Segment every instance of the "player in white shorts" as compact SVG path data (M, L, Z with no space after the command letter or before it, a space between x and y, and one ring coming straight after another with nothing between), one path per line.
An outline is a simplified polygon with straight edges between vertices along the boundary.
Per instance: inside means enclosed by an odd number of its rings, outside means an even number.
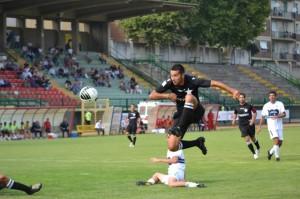
M259 125L258 132L260 132L262 123L263 123L265 117L266 120L267 118L267 124L270 137L273 141L273 147L269 150L268 151L268 159L270 160L273 154L275 154L276 161L280 161L279 150L282 144L283 140L283 118L286 116L284 104L281 102L276 100L278 94L274 91L270 91L269 94L269 102L267 102L263 107L262 114Z
M169 164L168 170L168 174L165 174L157 172L149 179L145 182L146 181L139 181L138 180L137 185L153 185L161 182L162 183L167 185L170 187L187 187L191 188L198 187L204 187L205 185L203 184L192 182L185 181L185 160L183 152L183 150L180 150L172 152L173 151L168 150L167 154L167 158L151 158L152 163L164 163Z

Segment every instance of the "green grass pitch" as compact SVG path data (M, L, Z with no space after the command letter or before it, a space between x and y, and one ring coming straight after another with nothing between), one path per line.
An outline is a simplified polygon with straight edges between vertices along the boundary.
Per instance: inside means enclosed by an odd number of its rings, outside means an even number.
M193 181L200 181L206 184L208 188L170 188L164 185L157 185L149 187L137 187L134 183L138 180L146 180L156 171L166 172L167 165L150 164L149 157L164 157L166 153L166 140L164 135L138 135L136 148L128 148L128 139L124 136L91 137L67 139L0 142L0 171L18 181L28 184L42 181L44 188L34 196L27 196L21 192L6 189L0 191L0 199L21 199L25 198L58 199L156 199L243 199L251 198L260 199L300 199L300 127L287 127L284 131L285 140L281 149L281 161L277 163L274 159L267 161L266 153L271 145L271 141L265 127L258 137L261 145L261 154L259 160L254 160L244 142L240 137L238 129L225 129L214 132L196 133L187 133L185 139L192 139L202 135L206 136L208 150L208 154L204 157L197 148L187 149L185 153L187 165L186 174L187 179Z

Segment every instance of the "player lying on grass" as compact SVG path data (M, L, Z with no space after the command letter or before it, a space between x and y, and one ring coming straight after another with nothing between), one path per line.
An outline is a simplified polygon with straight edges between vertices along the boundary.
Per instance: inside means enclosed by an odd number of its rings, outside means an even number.
M162 183L167 185L170 187L187 187L192 188L199 187L197 188L205 187L205 185L203 184L192 182L185 181L185 160L183 152L183 150L179 150L174 152L168 150L167 154L167 158L151 158L152 163L165 163L169 165L168 170L168 174L165 174L157 172L149 179L146 181L139 181L136 183L138 186L147 185L153 185L158 183Z
M0 190L4 188L13 189L25 192L26 193L29 195L31 195L37 192L42 188L42 185L43 184L39 183L29 186L23 184L15 181L4 175L3 176L0 172Z

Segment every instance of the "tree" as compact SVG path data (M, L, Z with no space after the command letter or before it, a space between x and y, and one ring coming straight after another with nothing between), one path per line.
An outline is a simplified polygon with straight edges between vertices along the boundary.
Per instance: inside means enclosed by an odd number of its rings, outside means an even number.
M193 3L197 5L193 10L182 12L176 12L151 15L133 18L128 20L122 21L122 24L131 39L144 38L147 43L151 45L156 44L165 44L174 43L183 37L187 37L192 44L205 44L207 43L212 46L227 47L241 47L245 48L251 40L252 40L264 30L265 23L270 11L269 0L184 0L179 0L177 1L188 3Z
M181 0L185 2L195 3L198 5L195 10L187 15L186 13L181 13L181 16L185 18L184 23L181 27L185 35L192 41L202 44L208 42L211 46L236 47L246 47L250 41L259 35L264 30L265 22L270 12L269 0L250 0L252 1L244 0Z
M182 34L178 28L178 24L180 21L178 13L172 12L164 13L149 15L127 19L121 21L121 25L124 29L128 36L130 38L136 41L140 38L143 38L149 46L155 46L156 44L161 45L166 45L178 42L182 38Z

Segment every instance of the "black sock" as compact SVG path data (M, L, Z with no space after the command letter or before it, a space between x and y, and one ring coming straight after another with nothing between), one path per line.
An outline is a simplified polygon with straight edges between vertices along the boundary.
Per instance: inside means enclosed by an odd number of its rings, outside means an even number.
M11 179L10 179L7 185L7 188L12 189L18 190L28 193L26 194L30 194L31 192L31 187L28 186L18 182L15 182Z
M248 145L247 143L249 150L253 153L251 154L255 154L255 151L253 146L250 142Z
M130 142L134 142L133 141L130 135L128 135L127 138L128 138Z
M195 140L188 140L190 141L185 140L181 140L182 145L182 149L186 149L189 148L196 146L198 146L199 141L197 139Z
M191 114L193 111L193 104L191 103L185 103L184 108L181 115L179 119L178 125L176 126L180 127L181 133L182 135L181 136L183 137L188 128L190 124L190 120Z
M256 139L254 143L257 149L258 149L259 151L260 147L258 140Z
M136 137L137 136L133 137L133 145L135 145L136 141Z

